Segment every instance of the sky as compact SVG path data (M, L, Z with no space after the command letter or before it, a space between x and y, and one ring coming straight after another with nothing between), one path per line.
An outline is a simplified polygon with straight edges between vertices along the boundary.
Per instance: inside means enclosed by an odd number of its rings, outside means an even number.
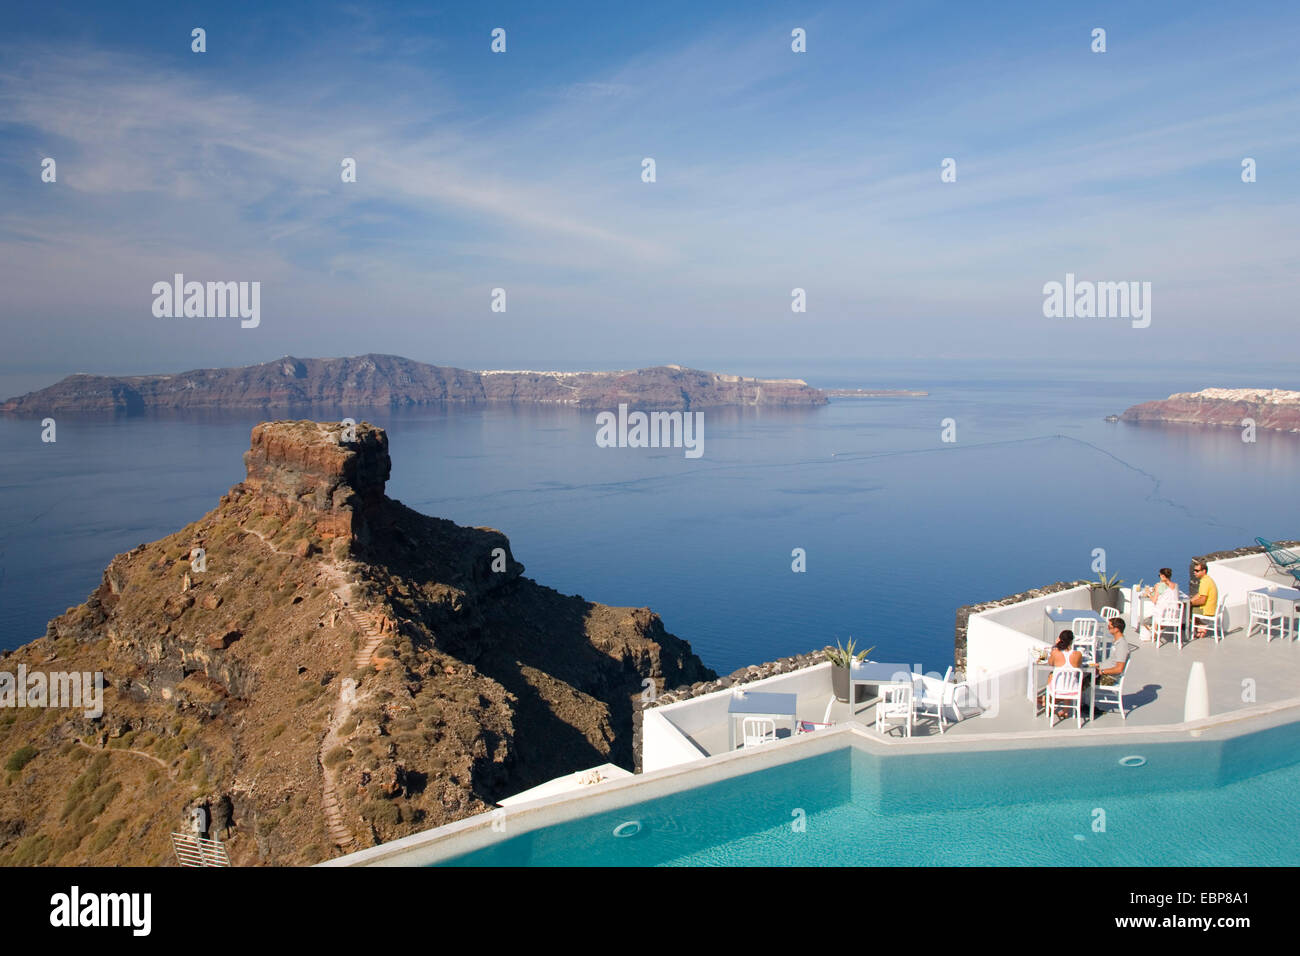
M5 5L0 46L0 382L48 383L74 371L121 375L381 351L464 368L630 368L671 362L744 374L835 361L1232 362L1288 358L1296 344L1300 136L1300 8L1290 3L676 3L559 3L540 4L170 3ZM194 281L259 281L262 313L256 329L227 318L156 318L152 286L178 273ZM1151 282L1151 320L1043 316L1045 282L1078 280ZM192 28L206 30L206 53L192 52ZM341 181L343 158L356 159L356 182ZM41 181L44 158L56 160L56 182ZM1256 160L1256 182L1241 181L1245 157ZM505 29L505 53L491 51L493 29ZM806 53L791 50L793 29L805 30ZM956 182L941 181L943 159L955 160ZM804 289L807 311L791 311L793 289ZM1093 52L1093 29L1106 30L1106 52ZM643 159L655 160L655 182L642 181ZM505 289L505 312L491 310L495 288Z

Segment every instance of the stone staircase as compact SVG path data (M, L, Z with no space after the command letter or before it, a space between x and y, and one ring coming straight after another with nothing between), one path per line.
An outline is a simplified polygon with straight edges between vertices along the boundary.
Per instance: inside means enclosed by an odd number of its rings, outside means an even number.
M342 608L342 615L348 622L364 639L353 660L353 667L359 669L370 664L372 656L385 636L380 630L377 615L370 612L358 610L346 603Z
M334 770L327 765L325 758L340 742L337 731L352 712L352 702L344 696L341 682L339 699L336 704L318 754L323 780L323 805L327 827L331 840L336 846L346 849L357 841L344 818ZM381 629L378 615L353 607L346 596L347 584L340 584L335 593L339 601L339 616L362 637L362 642L352 661L354 668L359 669L369 665L372 656L385 636Z
M337 847L344 848L351 846L355 841L354 835L344 821L338 799L335 777L333 771L325 765L322 759L321 765L324 782L323 791L323 803L326 823L331 840ZM327 742L333 735L333 729L327 737ZM327 752L326 747L322 747L322 752Z

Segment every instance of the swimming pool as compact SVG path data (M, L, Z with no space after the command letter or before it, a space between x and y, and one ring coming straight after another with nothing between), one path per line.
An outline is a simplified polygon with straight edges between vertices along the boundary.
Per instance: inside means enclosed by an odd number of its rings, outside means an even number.
M491 846L444 861L441 865L476 866L842 865L1263 866L1300 864L1300 837L1291 803L1300 789L1300 724L1293 723L1226 740L952 753L877 755L852 746L622 808L503 838Z

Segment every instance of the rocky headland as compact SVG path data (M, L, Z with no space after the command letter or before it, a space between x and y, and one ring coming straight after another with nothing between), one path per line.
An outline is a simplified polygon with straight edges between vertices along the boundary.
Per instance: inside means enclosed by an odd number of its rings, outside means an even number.
M51 386L4 402L0 409L11 414L43 415L64 412L106 412L136 414L155 409L242 409L281 410L326 407L385 408L453 403L557 404L612 409L622 402L639 409L697 409L722 406L827 405L826 395L799 379L757 379L671 366L612 372L474 371L427 364L396 356L371 354L351 358L301 359L287 356L272 362L239 368L201 369L174 374L120 377L74 374Z
M1207 388L1197 392L1177 393L1164 400L1148 402L1130 407L1120 416L1120 420L1131 422L1160 422L1241 427L1244 419L1251 418L1259 429L1300 432L1300 392L1275 389L1235 388Z
M89 600L52 620L44 636L3 656L0 672L103 672L103 716L88 717L80 709L8 708L1 711L0 865L174 865L170 832L187 829L190 811L203 806L234 864L307 864L489 810L496 800L560 775L607 762L633 767L633 714L648 678L661 690L717 678L649 609L609 607L558 593L526 577L504 534L418 514L384 494L391 466L386 432L373 426L279 420L253 428L245 477L208 514L173 535L114 557Z

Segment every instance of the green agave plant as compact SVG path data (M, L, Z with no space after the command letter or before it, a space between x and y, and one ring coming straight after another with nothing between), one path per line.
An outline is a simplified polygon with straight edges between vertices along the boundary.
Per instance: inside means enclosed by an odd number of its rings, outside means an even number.
M1103 571L1098 576L1098 580L1094 582L1090 582L1090 587L1098 589L1113 589L1118 587L1124 583L1117 574L1107 577Z
M838 640L835 648L826 647L826 658L836 667L848 667L852 661L862 662L874 648L874 646L854 654L855 640L850 636L847 647L841 646Z

